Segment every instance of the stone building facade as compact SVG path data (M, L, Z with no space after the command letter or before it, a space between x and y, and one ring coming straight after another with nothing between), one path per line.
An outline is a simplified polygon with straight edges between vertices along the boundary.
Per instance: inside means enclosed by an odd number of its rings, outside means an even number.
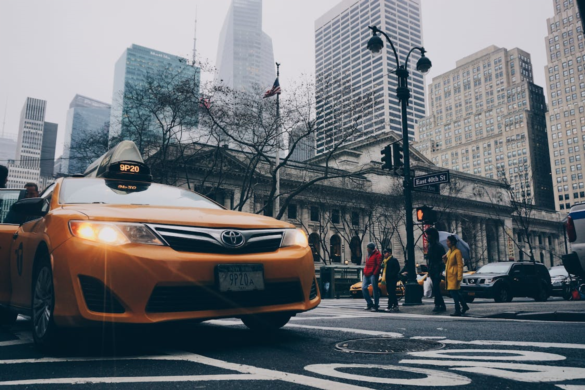
M437 165L447 168L490 178L506 179L515 191L515 199L525 199L540 207L554 208L546 127L546 106L542 87L534 85L530 54L517 48L509 50L494 45L457 61L455 69L433 78L428 90L430 115L420 120L417 125L416 138L418 142L416 148Z
M397 136L392 133L370 137L347 146L336 152L329 161L323 154L305 162L290 162L281 173L281 191L285 196L322 171L326 163L335 168L334 177L310 186L291 201L282 218L306 231L313 249L316 267L326 264L362 264L367 242L374 242L380 247L390 247L403 264L405 241L404 213L401 178L381 169L380 150L386 145L397 140ZM414 193L414 207L426 205L435 207L439 214L438 229L458 233L472 248L472 263L474 268L489 262L513 259L529 259L529 239L536 260L544 262L547 266L560 264L560 257L564 252L564 235L558 212L534 208L530 214L529 229L524 228L513 216L516 210L510 204L507 188L500 181L457 171L451 171L451 183L442 187L440 195L420 193ZM210 166L219 171L218 162L209 163L209 156L204 153L197 159L192 160L189 169L192 180L189 187L205 194L227 208L233 209L240 199L245 166L243 152L220 147L225 166L221 170L222 178L214 178L206 169ZM243 212L272 214L272 207L265 207L271 183L260 169L258 173L259 178L242 208ZM441 170L413 148L411 158L415 174L420 175ZM415 232L417 264L424 261L422 232L423 226L415 225ZM205 185L197 182L198 175L205 176ZM202 144L202 149L211 147ZM187 186L179 181L178 185Z

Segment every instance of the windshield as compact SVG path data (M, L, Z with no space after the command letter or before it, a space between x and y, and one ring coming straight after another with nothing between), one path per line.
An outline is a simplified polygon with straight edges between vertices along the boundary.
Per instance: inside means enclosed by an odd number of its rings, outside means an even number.
M488 264L480 268L477 272L479 274L492 273L503 274L508 273L509 269L510 269L511 265L510 263L491 263L493 264Z
M560 276L568 276L568 273L564 267L553 267L555 268L551 268L549 272L551 277Z
M222 208L209 200L193 192L175 187L152 183L143 183L127 181L96 179L64 179L60 192L60 204L97 204L165 206L219 209Z

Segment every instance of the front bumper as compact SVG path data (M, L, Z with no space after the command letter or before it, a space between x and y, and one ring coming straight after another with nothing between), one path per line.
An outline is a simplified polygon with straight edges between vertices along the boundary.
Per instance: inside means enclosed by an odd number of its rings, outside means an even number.
M461 284L460 290L462 294L469 297L488 298L494 298L494 285L467 285Z
M144 324L183 320L201 320L226 317L238 317L251 314L278 312L298 313L315 308L321 301L315 282L314 263L309 248L292 247L279 249L275 252L244 255L227 255L180 252L166 246L135 245L109 246L72 237L52 253L55 291L55 322L61 326L85 326L101 322ZM216 287L215 269L218 264L263 264L266 292L221 294ZM109 313L96 310L95 300L111 302Z

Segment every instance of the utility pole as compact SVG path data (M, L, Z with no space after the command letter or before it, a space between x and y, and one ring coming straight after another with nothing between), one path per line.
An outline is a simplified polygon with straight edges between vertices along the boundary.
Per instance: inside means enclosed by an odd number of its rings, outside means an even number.
M273 204L274 209L273 212L273 216L279 215L280 207L280 198L279 200L280 192L280 169L278 169L280 162L280 104L279 99L280 93L276 95L276 117L277 115L276 124L277 137L276 142L276 156L275 160L276 172L276 189L275 196ZM277 81L279 78L279 71L280 63L276 62L277 70Z

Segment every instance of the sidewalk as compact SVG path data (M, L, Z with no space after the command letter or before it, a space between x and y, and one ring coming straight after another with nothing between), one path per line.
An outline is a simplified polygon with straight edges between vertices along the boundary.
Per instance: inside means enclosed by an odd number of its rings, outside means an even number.
M531 299L523 298L515 298L511 303L496 303L492 300L484 299L478 299L469 304L470 310L466 313L465 317L488 318L497 318L554 321L585 322L585 301L568 301L552 296L547 302L537 302ZM423 305L413 306L403 306L404 300L400 302L400 311L404 314L430 315L434 306L433 299L423 298ZM323 301L322 305L362 310L365 303L362 299L328 299ZM440 315L448 315L454 311L453 302L451 298L446 297L447 312ZM386 298L381 298L380 305L384 309L386 305Z

